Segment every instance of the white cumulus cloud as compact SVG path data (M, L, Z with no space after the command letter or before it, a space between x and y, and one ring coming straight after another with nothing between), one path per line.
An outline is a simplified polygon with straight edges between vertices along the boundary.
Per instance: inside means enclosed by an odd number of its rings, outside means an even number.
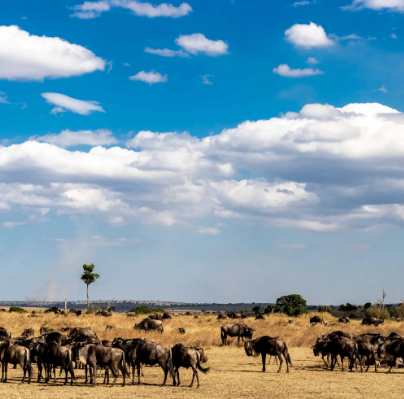
M51 37L31 35L17 26L0 26L0 79L15 80L32 80L41 81L45 78L62 78L81 75L99 70L104 70L105 66L105 61L97 56L89 50L79 45L72 44L58 37Z
M66 110L82 115L88 115L94 112L105 112L98 102L94 101L85 101L76 99L63 94L57 93L41 93L42 97L45 98L48 103L57 106L50 111L54 114L61 112L65 112Z
M387 10L400 12L404 12L404 0L355 0L349 5L341 7L342 9L347 10L355 11L356 10L360 10L366 8L378 11L383 10Z
M301 77L305 77L319 75L323 74L323 71L319 70L318 68L314 69L313 68L297 69L292 69L286 64L282 64L277 67L273 69L273 73L277 74L284 77L290 77L294 78Z
M188 52L195 55L199 53L205 53L206 55L213 56L228 54L228 44L221 40L216 40L216 41L208 39L201 33L196 33L189 35L181 35L175 40L178 45Z
M128 77L131 80L140 81L148 83L151 85L157 83L167 82L168 78L167 79L167 75L161 75L160 73L153 71L148 72L142 71L140 71L140 72L133 76Z
M318 48L331 46L335 43L328 38L325 31L322 26L316 24L312 22L309 24L296 24L291 27L285 31L285 39L291 43L298 47L311 48L319 47Z
M145 52L152 54L159 55L165 57L171 57L169 58L176 57L189 58L189 54L181 50L177 50L163 49L153 49L149 47L146 47L144 51Z
M114 137L111 131L107 129L100 129L93 131L89 130L75 131L71 131L67 129L58 134L49 134L42 136L35 136L30 139L34 140L49 143L57 146L64 147L68 147L82 145L94 146L103 145L110 145L117 144L118 140Z
M82 4L71 7L75 12L70 16L85 19L90 19L99 17L104 12L109 11L113 7L118 7L128 9L138 16L145 16L150 18L161 17L166 17L177 18L188 15L192 11L192 7L186 3L182 3L177 7L168 3L163 3L158 5L154 5L148 2L132 0L104 0L100 1L86 1Z

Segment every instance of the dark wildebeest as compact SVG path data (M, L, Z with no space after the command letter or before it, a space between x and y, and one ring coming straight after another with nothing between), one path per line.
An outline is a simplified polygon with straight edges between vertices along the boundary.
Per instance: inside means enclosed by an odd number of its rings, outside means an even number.
M257 320L261 320L265 319L265 318L264 314L260 313L256 313L255 318Z
M51 328L47 327L41 327L40 330L40 335L43 335L47 333L53 332L55 331Z
M117 329L116 328L116 327L109 325L106 326L106 331L111 330Z
M0 357L2 364L2 378L3 382L7 383L7 378L8 364L20 365L24 372L22 380L23 384L25 381L26 374L28 371L28 384L31 382L32 372L30 356L30 350L25 347L17 345L13 345L10 340L2 340L0 343Z
M227 319L227 317L224 313L220 313L217 318L219 320L223 320Z
M69 327L62 327L61 330L62 334L64 332L70 332L71 328Z
M157 312L153 313L149 315L148 316L149 319L154 320L160 320L160 322L163 318L163 314L159 313L155 313Z
M400 339L395 339L395 340L384 342L386 343L379 344L377 352L379 358L386 361L390 364L390 368L388 371L389 374L391 371L393 366L397 367L397 359L401 357L404 361L404 340Z
M45 344L44 356L43 360L45 360L46 366L46 374L45 383L47 383L51 377L51 372L53 367L54 373L54 382L56 382L56 377L55 368L61 366L61 371L64 370L65 372L65 380L64 385L66 385L68 380L68 373L70 374L71 380L70 385L73 385L73 381L75 378L72 361L73 358L72 353L70 346L59 346L56 342L53 342Z
M80 336L85 336L91 338L97 338L97 335L95 331L91 330L90 329L89 327L83 328L76 327L72 329L71 328L69 335L70 338L76 338Z
M172 319L172 315L167 312L164 312L163 315L163 320L168 319Z
M287 372L289 372L289 364L293 367L291 360L288 350L288 347L286 343L278 339L267 336L263 336L254 340L246 340L244 346L247 356L257 356L261 353L263 367L262 372L265 372L265 365L266 355L277 356L279 360L280 365L278 370L278 374L280 372L283 365L282 354L286 362Z
M3 327L0 327L0 338L3 337L7 338L11 338L12 336L12 335L11 331Z
M91 344L84 342L75 342L72 346L72 359L75 363L75 367L76 369L85 367L85 382L87 385L88 379L88 370L87 359L88 349Z
M207 357L204 352L203 348L191 347L186 347L181 344L176 344L172 349L172 358L174 370L174 374L173 383L174 386L180 386L179 368L184 367L188 369L190 367L192 368L193 374L192 380L190 386L192 388L195 376L197 380L197 387L199 387L199 381L198 370L199 370L206 374L209 370L209 368L204 368L199 364L207 362ZM177 375L178 382L176 383L175 375Z
M310 324L314 324L313 325L320 323L320 324L324 324L324 321L322 317L318 316L314 316L310 318Z
M236 324L226 324L221 327L221 335L222 345L226 345L227 343L227 336L234 337L238 337L238 344L240 341L240 337L244 342L244 338L248 339L252 339L254 329L250 327L249 328L246 324L238 323Z
M34 329L32 328L28 329L25 329L22 334L23 337L27 338L29 337L33 337L34 335Z
M92 372L93 385L96 386L97 365L105 367L105 373L104 384L106 380L108 385L109 381L109 373L108 369L110 369L113 375L114 380L111 386L114 386L119 374L119 370L121 370L123 378L123 382L122 386L125 386L125 378L130 376L126 367L125 355L122 349L116 348L110 348L97 345L90 345L88 349L87 358L87 363L90 368L90 375Z
M384 320L382 319L378 319L374 317L368 317L366 316L362 321L361 325L373 325L377 327L378 326L381 324L384 324Z
M127 317L137 317L137 314L134 312L128 312L127 315Z
M80 309L76 311L76 315L77 317L82 315L83 314L83 310L80 310Z
M227 312L227 317L233 319L234 319L238 318L236 313L234 312Z
M48 333L43 335L43 336L46 343L51 343L53 342L58 344L59 345L60 345L66 342L67 336L60 334L62 333L56 332L52 332Z
M108 340L102 340L101 343L102 346L107 347L113 347L112 344L112 342Z
M352 339L359 344L359 343L363 342L364 343L369 343L373 345L377 345L381 343L383 343L384 338L382 332L377 333L379 334L368 333L352 336Z
M360 360L360 368L362 373L362 365L359 354L358 349L358 344L353 340L338 336L334 336L334 337L330 339L320 340L314 345L313 350L314 355L318 356L321 352L323 360L327 367L329 366L325 361L324 356L330 354L332 358L331 365L331 371L333 371L337 360L337 356L340 355L341 361L342 371L344 371L344 366L343 361L346 356L350 360L349 368L351 372L356 359Z
M185 328L179 328L178 331L180 334L185 334L186 332Z
M369 368L372 361L374 362L375 366L375 372L377 372L377 360L376 351L374 345L370 343L364 342L359 342L358 344L357 342L358 348L358 350L360 357L361 364L364 357L368 358L366 363L367 365L366 373L367 372Z
M345 316L340 318L339 317L338 322L343 323L350 323L350 318L347 316Z
M164 331L163 325L162 321L158 320L152 320L148 318L147 318L145 319L144 319L139 323L134 326L135 329L144 329L146 333L147 330L159 330L162 334Z

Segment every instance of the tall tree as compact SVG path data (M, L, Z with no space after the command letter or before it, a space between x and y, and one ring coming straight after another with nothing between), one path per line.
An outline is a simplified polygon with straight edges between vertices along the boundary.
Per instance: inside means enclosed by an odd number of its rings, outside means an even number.
M86 284L87 288L87 310L89 310L89 298L88 289L89 285L95 282L100 276L99 274L93 273L95 266L94 264L88 265L84 264L83 266L83 270L84 270L82 277L81 275L81 280Z

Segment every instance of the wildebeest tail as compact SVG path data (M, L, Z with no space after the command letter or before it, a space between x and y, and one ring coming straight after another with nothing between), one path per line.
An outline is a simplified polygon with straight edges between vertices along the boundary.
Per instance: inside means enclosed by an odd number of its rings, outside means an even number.
M210 371L210 367L204 368L201 366L199 361L198 360L197 366L198 370L200 370L202 372L206 374L206 373Z
M221 336L222 344L226 338L226 336L222 328L221 331Z
M169 353L169 357L168 362L170 374L173 379L174 379L174 370L172 356L172 350L170 346Z
M126 357L125 353L123 353L122 360L122 368L123 372L128 376L126 377L130 377L130 376L129 372L127 368L126 361L125 357Z
M32 372L32 368L31 364L30 355L29 351L27 350L25 354L26 360L25 358L26 362L26 365L28 372L30 378L31 378L33 373Z
M289 354L288 348L287 344L285 344L284 353L284 355L286 359L290 366L291 364L292 368L293 366L290 355Z

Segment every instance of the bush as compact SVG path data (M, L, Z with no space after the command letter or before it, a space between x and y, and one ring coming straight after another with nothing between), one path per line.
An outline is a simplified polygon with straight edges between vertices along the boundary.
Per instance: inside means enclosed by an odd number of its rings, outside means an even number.
M28 313L28 311L20 307L18 307L12 306L11 308L10 306L9 312L24 313Z
M382 308L379 303L376 303L371 306L371 307L367 309L365 315L368 317L373 317L385 320L390 318L390 314L388 310L386 309L382 309Z
M93 306L90 306L88 310L87 309L86 314L94 314L95 312L95 310Z
M0 310L2 312L6 312L6 309L2 308Z
M332 313L332 309L328 306L319 306L318 311L319 312L325 312Z
M138 314L142 314L159 313L164 313L165 311L164 309L160 308L150 308L146 305L144 305L134 308L131 309L130 312L134 312Z
M264 312L265 314L269 314L273 312L272 311L273 307L271 305L267 305L269 306L265 307Z
M259 306L254 306L252 309L253 312L260 313L261 311L261 307Z
M58 309L57 307L52 307L48 308L48 309L43 312L45 313L55 313L59 310Z
M339 310L343 311L344 312L352 312L357 310L358 309L357 306L353 305L349 303L345 304L347 305L340 305Z
M71 313L76 314L77 310L75 309L69 309L68 312Z
M306 302L300 295L296 294L291 295L283 296L277 299L276 305L282 309L284 313L290 316L296 316L307 313Z
M366 310L372 306L373 305L369 302L368 302L364 305L364 309Z

